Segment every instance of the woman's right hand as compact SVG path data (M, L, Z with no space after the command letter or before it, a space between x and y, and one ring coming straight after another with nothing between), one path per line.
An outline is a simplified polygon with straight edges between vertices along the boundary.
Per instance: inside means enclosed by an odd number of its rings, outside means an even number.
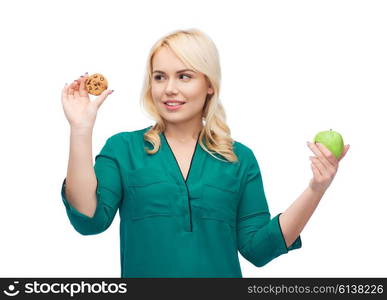
M98 109L112 91L107 89L93 101L90 100L89 95L85 86L85 83L88 78L87 72L85 75L80 77L69 85L65 85L62 91L62 103L65 115L69 123L71 128L83 130L92 130L95 122Z

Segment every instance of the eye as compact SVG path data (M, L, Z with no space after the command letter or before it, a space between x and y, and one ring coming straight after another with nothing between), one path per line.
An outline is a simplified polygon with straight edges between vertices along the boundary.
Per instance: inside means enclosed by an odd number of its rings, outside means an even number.
M165 77L162 75L155 75L153 78L157 81L161 79L161 77ZM180 77L181 78L185 76L186 77L189 79L192 78L190 75L186 74L181 74Z
M155 80L159 80L161 76L162 78L162 75L155 75L154 78Z
M181 76L185 76L189 78L191 78L191 76L186 74L181 74Z

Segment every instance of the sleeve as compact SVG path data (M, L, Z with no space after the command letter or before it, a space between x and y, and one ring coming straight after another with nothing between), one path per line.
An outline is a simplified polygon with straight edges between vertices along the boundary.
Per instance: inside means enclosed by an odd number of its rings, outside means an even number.
M272 219L269 210L264 191L260 169L257 161L252 151L249 149L247 172L245 183L241 193L241 196L238 208L237 233L238 249L242 256L256 266L261 267L280 255L287 253L302 246L300 237L299 235L293 244L287 247L280 225L279 220L280 213Z
M96 194L97 204L96 210L92 218L80 212L69 203L66 197L65 191L66 185L66 177L62 184L61 195L64 206L65 206L67 215L72 225L76 231L83 235L89 235L101 233L107 229L111 224L113 220L121 201L122 195L122 186L118 163L113 154L113 149L110 138L109 138L100 152L95 159L94 169L97 180Z

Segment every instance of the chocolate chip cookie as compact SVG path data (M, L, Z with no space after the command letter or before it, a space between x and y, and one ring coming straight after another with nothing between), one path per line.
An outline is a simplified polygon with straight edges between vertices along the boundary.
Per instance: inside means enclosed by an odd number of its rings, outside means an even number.
M102 74L96 73L89 76L85 83L85 86L89 94L95 95L97 96L101 94L102 92L108 88L108 84L107 80Z

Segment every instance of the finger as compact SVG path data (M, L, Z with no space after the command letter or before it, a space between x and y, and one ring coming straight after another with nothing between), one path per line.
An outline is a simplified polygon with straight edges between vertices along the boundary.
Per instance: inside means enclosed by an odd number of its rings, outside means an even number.
M308 142L308 146L317 157L319 157L319 161L320 159L321 163L323 163L326 168L333 168L333 167L330 162L329 162L325 156L321 151L317 145L318 144Z
M74 95L74 82L73 82L69 85L68 92L68 96L73 97Z
M61 98L62 102L67 100L68 94L68 84L66 83L63 88L62 91Z
M84 76L81 76L79 92L80 96L86 97L87 95L88 97L88 92L85 86L86 82L89 77L86 73Z
M342 157L343 159L349 149L350 145L348 145L350 144L346 145L343 152L338 160L339 161L341 161Z
M331 165L334 167L338 164L338 160L330 150L324 145L320 143L316 143L316 144L320 150L324 155Z
M74 93L74 97L78 98L80 97L79 90L79 79L77 79L76 81L75 79Z
M95 101L99 109L99 107L100 107L107 97L109 95L113 92L113 90L109 90L107 89L103 91L98 97Z
M319 180L322 178L322 175L319 169L318 168L314 163L313 161L311 164L312 171L314 175L315 178Z
M310 159L314 165L315 165L319 172L319 175L322 176L326 173L326 168L319 159L320 158L314 157L310 157Z

